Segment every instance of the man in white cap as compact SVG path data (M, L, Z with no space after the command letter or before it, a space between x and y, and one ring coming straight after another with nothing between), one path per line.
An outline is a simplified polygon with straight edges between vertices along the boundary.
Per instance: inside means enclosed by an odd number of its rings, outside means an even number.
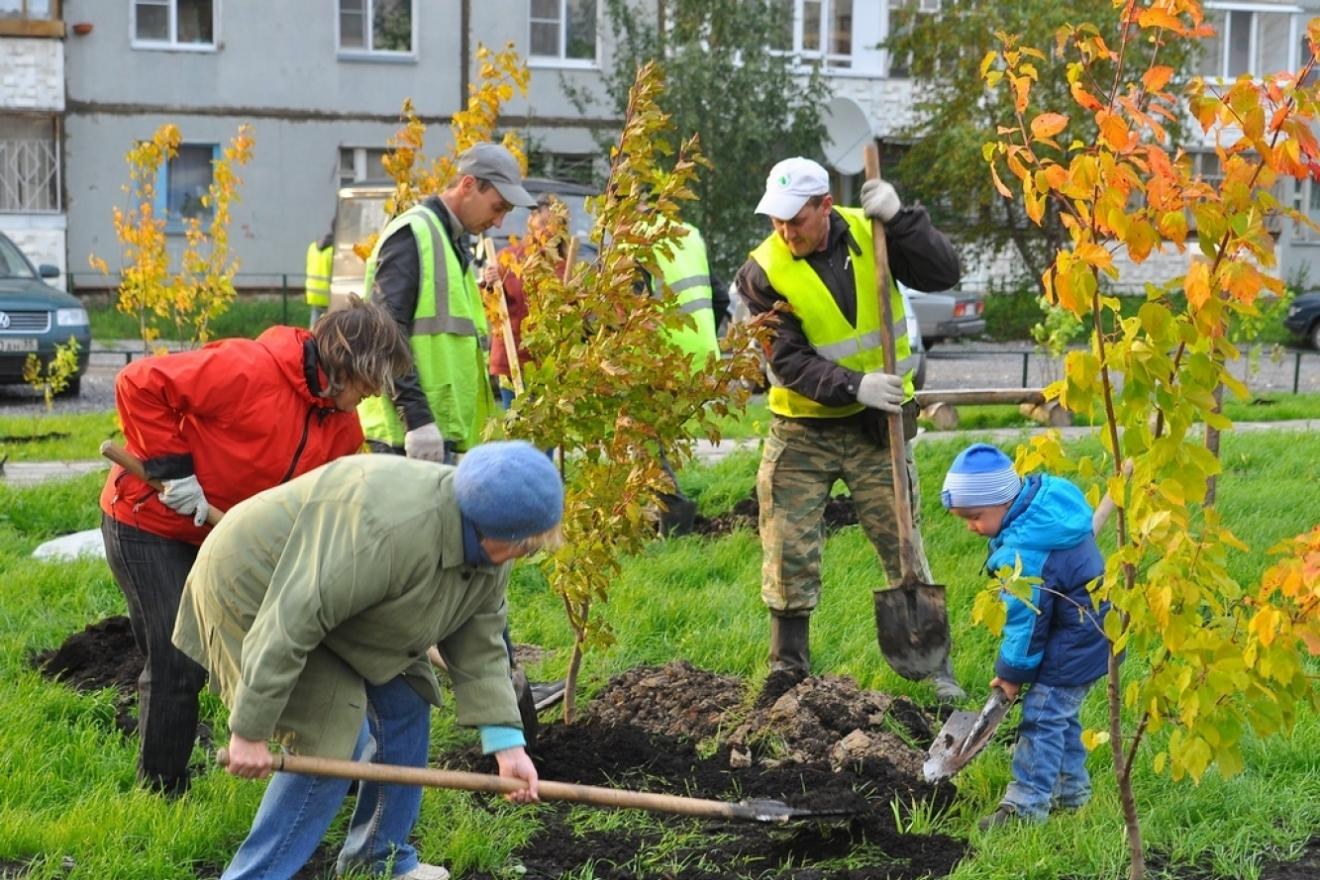
M478 727L483 751L496 758L500 775L527 784L506 797L519 804L537 800L538 772L527 753L502 634L506 619L506 588L513 560L560 544L564 486L551 459L525 441L479 444L455 468L387 455L349 455L233 506L207 539L188 577L173 635L174 646L208 670L212 685L229 708L228 772L246 778L266 777L274 769L269 739L298 754L419 767L427 764L431 706L440 706L441 692L426 652L436 644L447 664L459 724ZM350 787L346 780L277 771L266 790L247 837L223 874L223 880L288 880L298 874L330 828ZM340 850L335 872L413 880L447 880L445 868L422 863L410 841L423 798L419 786L362 783Z
M467 233L478 234L500 223L513 207L534 207L537 201L524 189L517 160L504 146L483 142L466 150L457 159L457 173L443 192L427 198L392 221L382 233L366 267L364 285L367 296L390 311L410 339L416 365L415 373L396 381L393 398L375 397L358 408L364 433L373 451L405 454L411 458L442 462L476 444L486 420L499 412L488 380L488 362L481 340L489 334L472 266L473 255Z
M771 614L769 688L778 689L810 673L809 618L819 601L821 585L822 514L835 480L843 480L852 494L860 524L879 553L891 585L900 579L897 528L894 518L894 481L884 415L901 411L911 434L915 432L911 353L902 298L891 281L897 373L885 372L880 336L880 319L871 220L884 223L891 274L909 286L924 291L948 289L960 280L959 261L948 238L931 224L924 207L903 205L890 183L870 180L862 189L862 209L834 206L827 170L812 160L796 156L777 163L771 171L756 212L770 217L774 230L739 271L734 283L753 316L778 310L769 355L771 425L757 478L763 548L762 597ZM933 678L941 701L963 698L948 662Z

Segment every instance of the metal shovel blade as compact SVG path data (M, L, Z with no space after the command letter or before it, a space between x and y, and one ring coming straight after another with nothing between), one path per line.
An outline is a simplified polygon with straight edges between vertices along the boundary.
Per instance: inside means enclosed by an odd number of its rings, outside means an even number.
M1012 702L997 686L980 712L956 711L947 720L937 735L928 752L928 757L923 766L923 774L927 782L933 782L951 777L970 762L988 743L996 729L1008 712Z
M923 583L912 578L905 578L898 586L874 591L873 595L877 634L880 649L887 662L902 677L915 681L926 679L942 667L950 651L950 639L944 586Z

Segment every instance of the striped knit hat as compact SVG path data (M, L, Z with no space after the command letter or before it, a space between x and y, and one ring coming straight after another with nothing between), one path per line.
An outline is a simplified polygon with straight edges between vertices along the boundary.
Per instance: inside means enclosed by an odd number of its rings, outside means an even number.
M998 448L989 444L980 443L971 445L956 457L944 481L941 500L945 509L987 507L1006 503L1015 499L1021 488L1021 480L1014 469L1013 462Z

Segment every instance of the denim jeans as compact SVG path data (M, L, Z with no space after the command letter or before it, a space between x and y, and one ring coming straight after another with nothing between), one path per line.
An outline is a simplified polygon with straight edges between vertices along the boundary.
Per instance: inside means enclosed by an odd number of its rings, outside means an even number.
M149 787L170 794L181 794L189 785L189 764L196 735L198 716L198 695L206 680L206 670L172 645L171 638L185 580L198 552L197 546L152 534L103 515L102 532L105 541L107 562L125 598L135 642L146 661L138 680L140 756L137 775Z
M1085 766L1087 753L1082 743L1079 711L1092 684L1068 687L1033 684L1027 691L1023 702L1022 719L1012 761L1012 780L1001 802L1012 807L1020 817L1044 822L1053 806L1076 808L1086 803L1091 795L1090 779Z
M349 781L281 772L273 774L249 833L220 880L289 880L304 866L328 831L347 793ZM418 819L422 795L421 787L361 782L343 847L336 862L339 874L351 869L400 874L414 869L420 861L408 839ZM368 714L354 751L354 760L420 767L426 766L429 740L430 705L400 676L381 686L367 685Z

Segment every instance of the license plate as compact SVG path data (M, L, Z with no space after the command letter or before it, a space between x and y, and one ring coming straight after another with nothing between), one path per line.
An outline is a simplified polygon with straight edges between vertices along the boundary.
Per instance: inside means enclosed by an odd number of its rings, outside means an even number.
M6 338L0 337L0 352L35 352L38 348L38 341L34 338Z

